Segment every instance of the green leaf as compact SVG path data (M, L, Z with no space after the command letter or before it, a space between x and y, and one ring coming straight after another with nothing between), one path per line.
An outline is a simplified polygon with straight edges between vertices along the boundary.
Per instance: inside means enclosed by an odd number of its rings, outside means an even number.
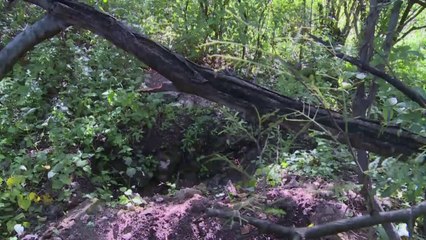
M17 175L15 176L9 177L6 182L6 183L9 188L13 188L12 187L20 184L24 182L24 177L19 175Z
M131 196L133 192L132 191L131 189L128 189L123 193L127 196Z
M127 205L125 204L129 203L129 200L125 195L121 195L119 198L119 203L123 205Z
M130 166L132 162L132 158L130 157L124 157L125 164L128 166Z
M130 178L134 176L136 172L136 169L134 168L127 168L126 173L126 175L130 177Z
M137 205L147 204L147 202L139 196L134 196L136 197L132 198L132 202Z
M77 167L83 167L87 165L88 164L87 160L78 160L76 163Z
M18 206L22 209L26 211L28 210L28 209L31 205L31 200L27 197L21 194L22 195L18 195Z
M16 221L12 219L13 220L9 220L6 224L7 228L7 230L10 232L14 231L14 226L16 225Z
M384 107L383 112L383 117L387 123L388 122L391 121L393 118L393 111L392 107Z
M67 185L71 184L72 181L70 176L69 176L65 174L61 174L58 179L59 179L59 182L60 180L62 184Z

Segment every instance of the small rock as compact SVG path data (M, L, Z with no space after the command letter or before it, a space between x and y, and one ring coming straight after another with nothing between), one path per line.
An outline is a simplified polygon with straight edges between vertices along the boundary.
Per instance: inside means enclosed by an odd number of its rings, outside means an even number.
M132 238L132 233L129 233L125 234L121 236L123 238L121 239L127 240Z
M244 225L239 229L241 230L241 234L244 235L248 234L249 232L250 234L250 225Z
M217 198L221 198L225 196L225 193L221 192L223 193L219 193L214 196Z
M202 195L201 191L197 189L191 188L183 188L185 189L181 189L175 193L174 198L178 200L178 201L182 201L193 197L195 194Z
M231 180L229 180L226 185L225 187L225 191L230 195L233 196L237 196L238 194L236 189Z

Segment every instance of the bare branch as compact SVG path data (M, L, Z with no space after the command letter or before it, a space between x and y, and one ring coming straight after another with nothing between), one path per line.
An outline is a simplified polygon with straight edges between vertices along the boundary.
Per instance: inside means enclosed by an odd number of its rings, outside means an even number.
M426 7L422 6L423 7L420 7L414 11L414 13L410 16L409 17L406 21L404 26L405 26L412 21L426 9Z
M61 31L66 28L67 25L62 21L55 18L50 15L46 15L45 17L41 19L31 26L27 27L24 31L19 34L0 51L0 62L2 63L0 66L0 79L4 77L4 76L23 55L30 50L36 45L52 37L57 34Z
M334 55L334 56L350 63L371 74L384 80L393 86L400 91L410 99L418 103L421 107L426 108L426 98L422 94L406 85L400 80L391 76L384 72L370 65L362 63L361 61L351 56L347 55L343 53L334 51L332 48L329 52ZM327 47L330 47L330 44L316 36L310 35L313 40L322 44Z
M399 22L398 26L396 30L396 35L400 35L399 34L402 30L404 27L406 23L406 21L409 16L408 16L411 11L411 10L414 5L414 0L409 0L401 17L399 21Z
M340 220L321 225L315 226L311 228L305 228L305 238L315 238L323 236L345 232L350 230L363 228L380 224L394 222L407 222L413 220L422 215L426 215L426 202L423 202L418 205L411 208L399 210L384 212L380 212L373 216L369 215Z
M236 221L243 221L248 223L256 227L261 231L265 233L275 234L279 237L284 237L290 239L302 239L303 232L298 232L302 229L300 229L289 227L285 227L266 220L263 220L252 217L246 216L242 216L236 211L226 211L215 209L207 209L206 212L208 216L213 217L217 217L229 219L232 219Z
M293 239L305 239L318 238L339 233L348 231L372 226L385 223L398 222L407 222L415 219L422 215L426 215L426 202L419 203L419 205L406 209L384 212L380 212L375 215L368 215L339 220L324 224L312 227L296 228L282 226L266 220L261 220L253 217L243 216L234 211L227 211L215 209L207 209L206 214L211 217L230 218L236 221L244 221L256 227L263 232L275 234L281 237L285 237Z
M409 17L409 13L410 13L413 6L413 2L411 1L408 3L412 5L408 5L405 11L402 16L398 27L396 31L398 34L401 33L404 28L411 22L421 13L426 9L426 6L422 6L414 10L412 14Z
M409 34L414 31L426 28L426 25L424 25L422 26L412 27L408 30L402 34L402 36L397 39L396 42L398 42L404 38Z
M426 8L426 2L419 0L413 0L413 2L418 4L425 8Z

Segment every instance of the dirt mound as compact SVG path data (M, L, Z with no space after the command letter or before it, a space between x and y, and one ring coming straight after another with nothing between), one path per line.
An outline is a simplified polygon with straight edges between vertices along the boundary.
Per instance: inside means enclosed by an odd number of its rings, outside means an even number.
M222 191L217 192L206 191L205 186L201 187L187 188L177 191L171 196L165 196L157 195L146 199L145 206L109 207L97 200L87 200L71 211L64 218L52 223L36 235L27 235L26 239L33 237L40 239L101 240L118 239L122 240L141 239L275 239L273 236L259 233L257 229L244 223L244 219L239 222L209 217L203 211L208 208L229 209L239 210L241 214L260 218L286 226L302 227L315 225L346 217L359 215L360 209L356 209L355 200L351 200L351 204L340 203L332 194L332 184L315 181L297 186L290 184L249 193L241 190L237 192L227 192L227 186L221 187ZM330 236L323 239L367 239L367 230Z

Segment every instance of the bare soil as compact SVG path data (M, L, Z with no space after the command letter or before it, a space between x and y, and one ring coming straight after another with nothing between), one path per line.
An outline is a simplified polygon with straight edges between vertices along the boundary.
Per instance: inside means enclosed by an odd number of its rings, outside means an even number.
M159 239L163 240L174 239L277 239L273 234L261 233L254 227L244 223L223 219L208 217L205 213L205 209L210 208L229 209L238 210L241 215L253 216L286 226L302 227L316 225L343 218L360 215L363 210L363 204L361 199L355 192L351 191L337 193L336 189L345 182L328 182L321 179L306 179L296 176L285 177L281 186L259 188L255 190L245 190L235 185L229 180L227 184L212 186L211 182L204 182L191 188L185 188L166 195L156 195L143 198L147 203L140 206L119 206L113 207L94 199L87 199L70 211L63 217L48 224L45 228L34 234L27 235L23 239L37 239L102 240ZM373 239L372 229L365 229L322 238L324 239Z

